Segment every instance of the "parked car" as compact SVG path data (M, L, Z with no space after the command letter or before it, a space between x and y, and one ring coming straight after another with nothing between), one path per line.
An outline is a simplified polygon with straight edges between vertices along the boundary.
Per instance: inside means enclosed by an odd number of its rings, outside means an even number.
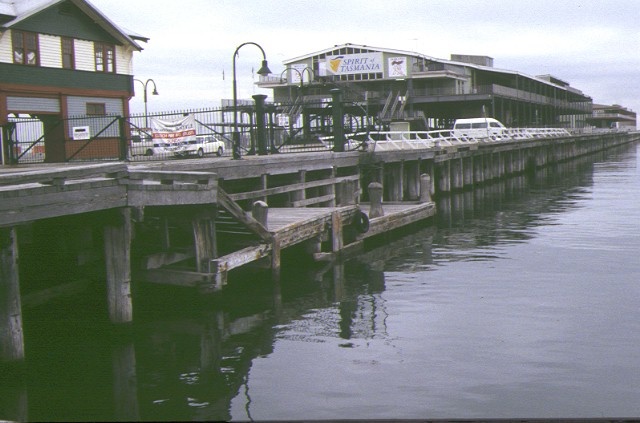
M218 156L223 156L225 149L225 142L216 136L214 135L202 135L198 136L197 135L195 140L184 142L174 151L174 154L181 156L193 155L194 154L199 157L203 157L207 154L215 154Z
M161 154L167 154L165 149L169 144L157 141L155 142L151 137L150 132L142 131L132 131L130 146L130 156L138 156L142 155L147 156L151 156Z

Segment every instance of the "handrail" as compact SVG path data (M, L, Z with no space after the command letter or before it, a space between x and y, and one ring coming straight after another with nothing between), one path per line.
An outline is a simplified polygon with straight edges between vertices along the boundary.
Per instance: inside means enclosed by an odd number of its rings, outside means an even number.
M365 139L368 146L374 151L425 149L443 146L466 145L485 143L494 143L534 139L539 139L571 136L566 128L505 128L499 134L495 134L489 137L485 136L457 136L453 130L413 131L385 131L364 133L364 132L345 134L350 149L362 143L356 139ZM319 140L329 149L333 149L333 136L326 136Z

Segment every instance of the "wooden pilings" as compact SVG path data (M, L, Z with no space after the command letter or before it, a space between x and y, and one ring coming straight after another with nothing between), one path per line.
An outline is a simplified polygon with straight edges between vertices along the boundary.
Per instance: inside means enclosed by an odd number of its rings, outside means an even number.
M209 273L211 260L217 258L217 245L215 231L215 220L213 215L204 214L204 215L195 216L192 220L192 226L194 238L194 246L196 262L196 272Z
M271 243L271 261L272 277L276 280L280 279L281 269L281 251L279 239L275 236ZM255 201L252 206L252 217L266 229L268 228L268 205L263 201Z
M113 212L115 216L104 227L104 239L109 317L113 323L125 323L133 321L133 312L131 294L131 249L132 231L131 208L123 208Z
M468 156L457 157L438 163L436 176L438 192L447 193L445 192L457 191L501 177L517 168L517 167L512 161L514 156L511 154L506 154L502 152L489 152L485 154L476 153Z
M421 203L431 202L431 179L430 175L426 174L422 174L420 177L420 194L419 198Z
M15 227L0 228L0 362L15 362L24 360L24 341L22 325L22 319L18 265L18 254L17 231Z
M551 139L542 141L535 144L524 143L520 146L516 143L487 146L471 150L453 151L447 155L440 155L435 162L435 184L438 192L445 193L462 190L510 175L517 175L528 170L541 169L551 164L571 159L610 147L597 138L582 139L578 137L564 140Z

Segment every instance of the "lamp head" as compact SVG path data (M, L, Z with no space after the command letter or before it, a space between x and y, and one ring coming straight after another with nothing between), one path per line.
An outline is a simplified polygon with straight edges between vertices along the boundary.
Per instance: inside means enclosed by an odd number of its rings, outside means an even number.
M159 93L155 87L154 88L154 89L152 93L152 95L159 95Z
M262 63L261 67L257 72L257 74L264 76L270 74L271 72L267 64L267 60L263 60Z

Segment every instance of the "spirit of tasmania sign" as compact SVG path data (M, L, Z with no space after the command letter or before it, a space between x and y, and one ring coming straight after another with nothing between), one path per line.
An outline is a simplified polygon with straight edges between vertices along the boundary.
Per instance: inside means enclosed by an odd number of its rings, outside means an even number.
M359 54L350 54L327 56L325 62L320 64L324 67L325 75L343 75L352 74L375 73L379 73L384 71L383 57L383 53L363 53ZM320 73L322 74L322 68Z

